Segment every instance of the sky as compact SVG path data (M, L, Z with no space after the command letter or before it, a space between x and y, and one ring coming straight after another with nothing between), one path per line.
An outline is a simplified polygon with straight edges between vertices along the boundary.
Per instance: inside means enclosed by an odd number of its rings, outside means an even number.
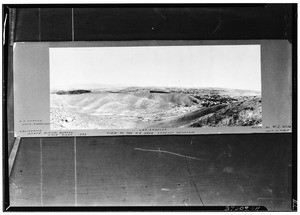
M203 45L199 46L147 46L125 47L76 47L50 48L50 86L51 90L68 89L84 86L108 85L117 86L138 86L145 87L149 86L166 87L185 87L198 88L209 87L254 90L261 91L261 70L260 45Z

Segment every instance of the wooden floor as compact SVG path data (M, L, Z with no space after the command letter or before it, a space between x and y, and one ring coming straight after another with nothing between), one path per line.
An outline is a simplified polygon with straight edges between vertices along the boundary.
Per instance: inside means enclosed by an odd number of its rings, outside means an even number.
M54 138L22 138L19 149L10 178L10 205L15 206L157 206L175 206L252 205L264 205L270 210L290 211L291 207L290 169L291 161L291 140L290 135L278 135L274 134L266 135L220 135L147 137L116 137Z

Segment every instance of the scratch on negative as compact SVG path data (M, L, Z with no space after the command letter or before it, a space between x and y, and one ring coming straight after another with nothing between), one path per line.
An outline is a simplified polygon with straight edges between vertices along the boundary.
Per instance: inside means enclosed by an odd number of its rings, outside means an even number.
M139 148L135 148L135 150L144 151L152 152L165 153L170 154L181 157L186 158L198 160L202 160L202 159L194 157L183 155L177 153L169 152L171 151L159 150L161 149L157 150L145 149Z

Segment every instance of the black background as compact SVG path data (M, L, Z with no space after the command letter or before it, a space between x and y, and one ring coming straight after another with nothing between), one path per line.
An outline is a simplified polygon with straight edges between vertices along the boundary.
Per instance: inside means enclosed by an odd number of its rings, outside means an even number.
M7 83L9 75L12 71L11 61L12 55L12 42L63 41L110 41L117 40L121 41L130 40L217 40L240 39L244 40L259 39L287 39L292 43L293 59L293 119L297 119L297 37L297 4L225 4L216 4L212 5L206 4L199 4L181 5L177 4L167 5L162 4L156 5L144 5L3 5L3 21L6 14L9 14L9 22L5 27L6 38L12 35L13 40L3 46L3 78L4 82L3 91L3 125L4 142L8 143L7 124L11 118L7 118ZM262 161L274 169L274 175L283 169L289 168L287 177L294 179L289 186L292 191L291 199L296 199L297 181L296 177L297 171L297 121L293 120L293 132L289 134L236 134L235 139L240 140L233 144L236 155L245 150L252 156L255 163L264 153L268 155L280 151L282 156L275 167L272 161L277 158L272 155ZM7 167L8 145L4 143L3 148L6 159L4 163L5 194L4 209L9 206ZM227 142L232 135L218 135L195 135L194 138L205 140L213 136L217 142ZM254 143L252 147L237 143L245 141L249 144ZM140 140L142 138L146 141L153 137L135 137ZM181 136L189 140L194 136ZM288 167L288 163L292 160L293 167ZM107 137L107 141L113 141L116 139ZM272 146L263 143L268 142L272 141ZM157 136L158 141L162 138ZM171 139L177 136L170 136Z

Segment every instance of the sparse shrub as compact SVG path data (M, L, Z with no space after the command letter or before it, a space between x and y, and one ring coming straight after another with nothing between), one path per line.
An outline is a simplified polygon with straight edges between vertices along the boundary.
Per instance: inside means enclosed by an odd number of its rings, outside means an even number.
M191 127L197 127L216 126L214 127L223 126L248 126L261 125L262 121L261 114L262 110L260 105L257 100L248 100L248 101L236 104L237 105L231 104L222 109L218 110L211 115L210 116L206 115L200 118L197 122L192 124Z
M239 116L236 114L233 115L233 120L236 121L238 120Z

